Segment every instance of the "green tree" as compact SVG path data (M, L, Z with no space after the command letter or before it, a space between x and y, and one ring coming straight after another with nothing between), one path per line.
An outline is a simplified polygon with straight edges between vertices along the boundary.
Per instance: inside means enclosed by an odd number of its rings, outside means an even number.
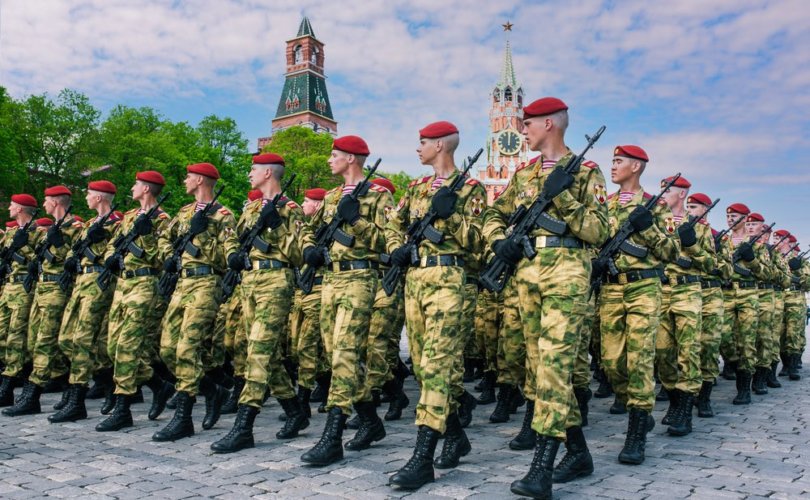
M248 149L248 142L232 118L221 118L215 115L211 115L204 118L196 128L199 137L200 161L207 161L217 166L225 186L219 202L240 213L250 186L248 178L251 162L251 156Z
M340 180L335 176L331 174L327 161L331 152L333 138L327 134L318 134L308 128L295 126L281 131L274 135L270 144L264 148L264 152L271 152L281 155L285 160L286 170L297 175L296 179L288 192L288 196L299 201L303 200L303 191L315 187L330 189L340 184Z
M19 150L17 136L14 129L15 118L19 111L19 106L7 93L5 88L0 87L0 162L3 174L3 182L0 186L0 199L8 200L12 194L25 191L31 187L28 182L27 171ZM3 212L3 216L8 215Z

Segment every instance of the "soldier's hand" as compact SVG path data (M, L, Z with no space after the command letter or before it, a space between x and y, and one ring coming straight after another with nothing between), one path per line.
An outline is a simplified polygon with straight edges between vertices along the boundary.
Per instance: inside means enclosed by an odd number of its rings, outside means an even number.
M391 263L399 267L406 267L410 265L411 261L411 253L410 249L406 244L395 249L391 254Z
M229 254L227 258L228 267L235 271L240 271L245 269L245 255L240 252L234 252Z
M801 269L802 261L799 257L794 257L790 259L789 259L788 263L789 267L792 271L798 271Z
M344 196L338 204L337 211L340 216L351 225L356 224L360 218L360 205L359 200L355 200L348 196Z
M190 227L189 232L193 235L197 235L202 233L206 231L208 227L209 222L208 217L203 214L203 211L197 211L192 217L190 223Z
M165 261L163 265L163 270L167 273L174 273L179 272L181 268L179 260L172 257Z
M143 236L147 235L151 233L153 229L153 224L151 219L143 215L138 217L135 221L133 226L135 233L139 236Z
M454 208L459 195L456 192L452 191L446 186L442 186L433 196L431 202L431 206L440 219L448 219L454 212Z
M685 224L678 227L678 235L680 240L683 247L691 247L697 243L697 237L695 229L691 225Z
M123 260L120 256L116 255L112 255L105 260L104 265L106 269L113 273L117 273L123 269Z
M88 229L87 236L91 243L95 244L104 241L108 236L108 234L104 227L100 226L94 224Z
M80 265L80 259L75 256L71 256L65 260L63 267L64 270L70 273L77 273L80 268L79 263Z
M755 259L755 255L752 244L749 242L743 242L738 248L738 254L741 259L747 262L751 262Z
M546 179L543 190L549 197L554 198L573 185L574 179L573 175L567 172L562 167L558 166L554 168L554 169Z
M520 244L507 238L505 239L496 240L493 244L492 249L496 255L513 265L517 264L523 256L523 250Z
M52 225L48 230L46 236L46 243L50 246L57 248L61 248L65 243L64 238L60 230L55 226L57 225Z
M303 258L306 264L313 268L317 268L323 265L325 261L323 253L314 246L307 246L303 251Z
M608 271L608 266L606 262L600 259L592 259L592 276L595 278L599 278L605 275Z
M720 252L722 248L723 242L722 240L715 240L714 243L715 250L718 254Z
M261 221L263 226L271 229L272 230L277 228L282 225L283 221L276 207L273 202L268 202L263 208L260 215Z
M653 225L653 215L648 209L641 205L638 205L630 214L628 220L637 233L638 232L644 231Z
M12 247L16 249L20 249L27 244L29 240L29 236L28 231L24 231L20 229L15 232L12 241Z

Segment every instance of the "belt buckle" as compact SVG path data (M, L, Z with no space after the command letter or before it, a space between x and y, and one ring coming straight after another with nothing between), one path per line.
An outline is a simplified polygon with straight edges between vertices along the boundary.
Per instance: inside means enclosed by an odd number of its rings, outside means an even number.
M618 283L622 285L624 285L628 284L628 282L627 273L619 273L617 277L618 279Z
M536 249L545 248L547 245L547 236L545 235L540 235L535 237L535 247Z

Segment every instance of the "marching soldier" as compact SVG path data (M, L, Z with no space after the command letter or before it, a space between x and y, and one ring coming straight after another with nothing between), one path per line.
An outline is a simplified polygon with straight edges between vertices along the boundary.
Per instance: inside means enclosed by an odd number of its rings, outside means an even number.
M780 358L781 346L785 329L785 292L790 286L790 273L787 261L782 253L789 248L784 246L788 241L790 234L787 230L782 229L773 233L776 240L773 245L769 245L772 267L774 271L772 285L773 285L774 301L773 328L769 333L768 356L762 360L763 364L770 363L763 372L764 384L770 388L782 388L777 376L777 370Z
M724 296L724 325L721 337L720 351L723 361L721 376L727 380L735 380L739 364L739 356L737 350L735 327L736 316L735 312L737 295L732 279L727 279L722 288ZM735 203L726 208L727 225L732 232L723 236L722 240L716 247L718 254L726 259L729 266L732 266L732 277L734 273L732 263L733 243L740 244L745 238L744 218L750 213L750 209L742 203ZM742 224L739 219L743 219Z
M810 275L806 272L807 264L798 258L799 250L797 246L791 254L784 254L787 259L790 272L790 285L785 297L785 309L786 337L784 349L784 362L790 380L795 381L802 377L798 372L799 364L805 341L806 303L804 291L810 288ZM788 241L788 248L783 248L783 252L798 242L792 234Z
M761 273L756 273L759 305L758 324L755 343L756 354L753 363L752 391L759 396L769 393L765 384L771 363L771 339L774 329L775 294L773 288L773 283L777 276L778 272L771 257L771 251L769 247L770 229L760 236L764 222L764 217L758 213L752 213L747 217L745 225L748 236L755 239L754 246L757 250L762 267Z

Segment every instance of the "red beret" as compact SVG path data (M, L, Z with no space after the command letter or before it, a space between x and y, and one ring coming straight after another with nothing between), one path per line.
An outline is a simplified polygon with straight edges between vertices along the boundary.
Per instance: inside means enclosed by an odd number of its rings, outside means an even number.
M270 164L276 164L285 165L284 159L279 155L272 153L266 153L253 156L253 164L259 164L263 165Z
M41 227L50 226L53 224L53 220L47 217L43 217L36 220L36 225Z
M780 237L781 238L787 236L791 235L790 234L787 230L783 229L781 229L774 232L774 236Z
M215 166L209 163L198 163L198 164L187 165L187 172L197 174L214 179L219 179L220 175L218 171Z
M154 171L145 171L136 173L136 180L147 182L158 185L165 186L165 179L160 172Z
M796 243L797 242L797 238L793 235L791 234L788 239L788 241L792 243Z
M37 201L34 197L28 194L15 194L11 196L11 201L20 205L31 207L38 207Z
M691 187L691 183L685 178L682 176L677 179L673 185L675 187L683 188L687 189ZM666 178L661 181L661 187L663 188L666 184L670 182L674 176L671 176Z
M746 217L746 222L765 222L764 218L761 214L757 213L751 213Z
M305 191L305 197L313 200L320 201L325 198L326 190L322 188L313 188Z
M385 188L392 194L396 193L396 189L393 183L389 179L381 178L374 178L371 182L376 185L381 186Z
M456 126L450 122L446 121L439 121L430 124L419 130L420 138L425 138L432 139L444 137L452 134L456 134L459 132Z
M710 206L712 204L712 200L706 195L702 193L695 193L688 196L687 199L687 203L694 203L701 204L706 206Z
M255 189L251 190L247 193L247 197L250 202L254 201L262 198L263 195L260 189Z
M747 215L750 213L750 209L744 204L740 203L735 203L728 206L726 212L730 214L731 213L735 213L743 215Z
M621 156L630 158L637 159L644 161L649 161L649 158L646 152L640 147L633 145L620 145L615 147L614 152L614 156Z
M6 227L10 229L13 228L19 227L19 225L17 221L15 220L10 221L6 222Z
M545 97L534 101L523 108L524 118L530 118L536 116L545 116L560 111L568 109L568 106L560 99L553 97Z
M58 196L63 195L72 196L71 192L66 186L58 185L60 186L55 186L48 188L46 188L44 192L45 196Z
M112 194L116 194L117 190L115 185L112 182L104 180L98 181L93 181L88 184L88 190L92 190Z
M332 150L333 149L339 150L350 154L366 156L370 154L370 152L366 142L361 137L350 135L345 136L334 139Z

